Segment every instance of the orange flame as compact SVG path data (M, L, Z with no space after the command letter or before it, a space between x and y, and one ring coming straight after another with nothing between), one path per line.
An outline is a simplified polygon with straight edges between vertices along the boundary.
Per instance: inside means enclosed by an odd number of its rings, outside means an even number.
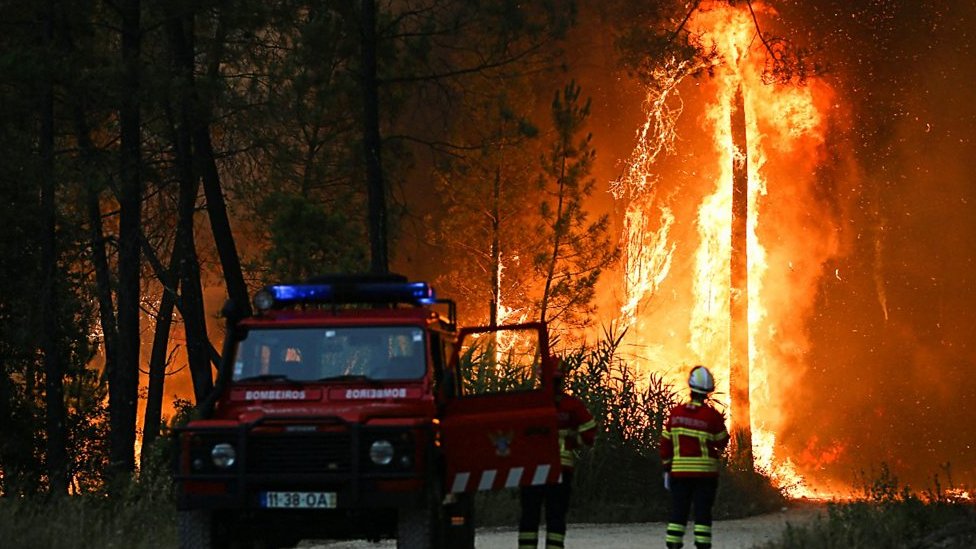
M711 143L699 144L708 154L694 158L695 167L671 178L687 182L681 191L664 192L664 179L653 174L662 152L672 152L677 117L685 106L673 107L685 68L673 62L662 69L663 84L650 92L645 103L648 120L638 132L638 143L625 176L610 187L617 198L629 198L625 221L626 271L624 275L626 298L620 314L632 340L655 343L638 351L645 371L656 371L677 386L684 386L686 367L699 362L710 366L716 375L718 401L729 408L730 277L733 159L748 160L748 285L751 418L755 464L792 496L818 496L792 460L776 456L776 435L787 431L782 415L793 373L804 366L803 357L808 345L802 322L810 314L824 261L839 251L832 232L818 224L813 173L822 151L827 110L833 95L827 84L814 80L802 85L764 84L763 71L766 54L749 11L719 2L704 4L688 22L688 30L717 55L708 80L695 82L707 103L702 125L711 136ZM736 90L742 88L746 121L747 151L735 150L729 122ZM845 449L838 447L826 450L822 459L836 459Z

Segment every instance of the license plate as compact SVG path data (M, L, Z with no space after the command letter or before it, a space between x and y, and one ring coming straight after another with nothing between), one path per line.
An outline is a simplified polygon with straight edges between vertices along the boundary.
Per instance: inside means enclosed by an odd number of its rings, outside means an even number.
M293 509L327 509L336 508L336 492L274 491L261 492L260 505L264 508Z

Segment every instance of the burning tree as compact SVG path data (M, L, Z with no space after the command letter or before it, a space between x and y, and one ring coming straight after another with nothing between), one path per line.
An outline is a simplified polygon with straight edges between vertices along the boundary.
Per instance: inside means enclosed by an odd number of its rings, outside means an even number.
M784 254L782 247L772 251L760 238L759 217L767 191L769 141L778 137L777 150L806 145L811 151L807 161L815 161L822 139L820 128L822 119L810 88L800 86L814 70L804 52L790 47L785 40L765 36L759 26L759 14L773 11L760 5L697 1L674 28L658 33L630 29L618 40L633 71L647 87L647 122L639 129L638 142L628 168L613 187L614 195L629 202L625 219L627 297L621 313L633 334L647 336L648 303L665 284L678 284L670 278L677 262L691 270L687 290L693 295L688 306L687 349L670 348L664 343L652 350L652 368L671 368L676 357L687 364L701 362L717 367L723 388L720 398L730 409L733 430L738 431L745 456L752 463L751 451L761 451L760 465L772 470L772 439L766 431L777 417L766 408L760 421L751 412L758 396L768 404L767 373L781 361L799 360L796 351L785 351L781 341L783 327L790 324L787 310L779 307L781 293L799 292L778 285L796 274L775 272L767 266L770 253ZM713 148L720 160L714 171L699 161L691 171L714 181L713 187L700 178L693 193L701 201L693 209L678 200L675 190L663 194L660 174L667 156L674 154L679 117L685 106L677 90L688 77L708 76L709 87L703 99L710 103L706 120L713 133ZM676 238L673 233L687 215L694 215L697 248L691 258L679 248L693 242ZM817 265L804 263L803 281L816 276ZM812 248L813 256L831 253L829 248ZM761 430L759 439L752 439L755 429ZM790 342L802 349L802 339Z

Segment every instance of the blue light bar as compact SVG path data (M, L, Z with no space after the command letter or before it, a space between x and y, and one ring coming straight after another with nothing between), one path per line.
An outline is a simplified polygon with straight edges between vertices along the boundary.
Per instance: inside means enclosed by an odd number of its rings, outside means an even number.
M362 282L358 283L322 284L295 284L266 286L260 293L264 296L255 296L255 303L259 303L259 297L270 306L257 306L262 309L307 303L328 303L343 304L366 303L370 304L385 303L406 303L422 305L429 305L435 303L436 297L433 289L426 282L389 282L383 283ZM268 303L267 297L272 298L272 303Z

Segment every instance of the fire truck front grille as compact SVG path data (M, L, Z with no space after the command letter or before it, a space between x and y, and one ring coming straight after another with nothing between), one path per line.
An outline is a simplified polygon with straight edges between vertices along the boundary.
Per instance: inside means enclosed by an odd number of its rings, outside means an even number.
M246 471L256 474L271 474L336 473L351 470L351 454L352 448L351 437L347 434L333 435L311 435L255 436L248 439L247 460Z

